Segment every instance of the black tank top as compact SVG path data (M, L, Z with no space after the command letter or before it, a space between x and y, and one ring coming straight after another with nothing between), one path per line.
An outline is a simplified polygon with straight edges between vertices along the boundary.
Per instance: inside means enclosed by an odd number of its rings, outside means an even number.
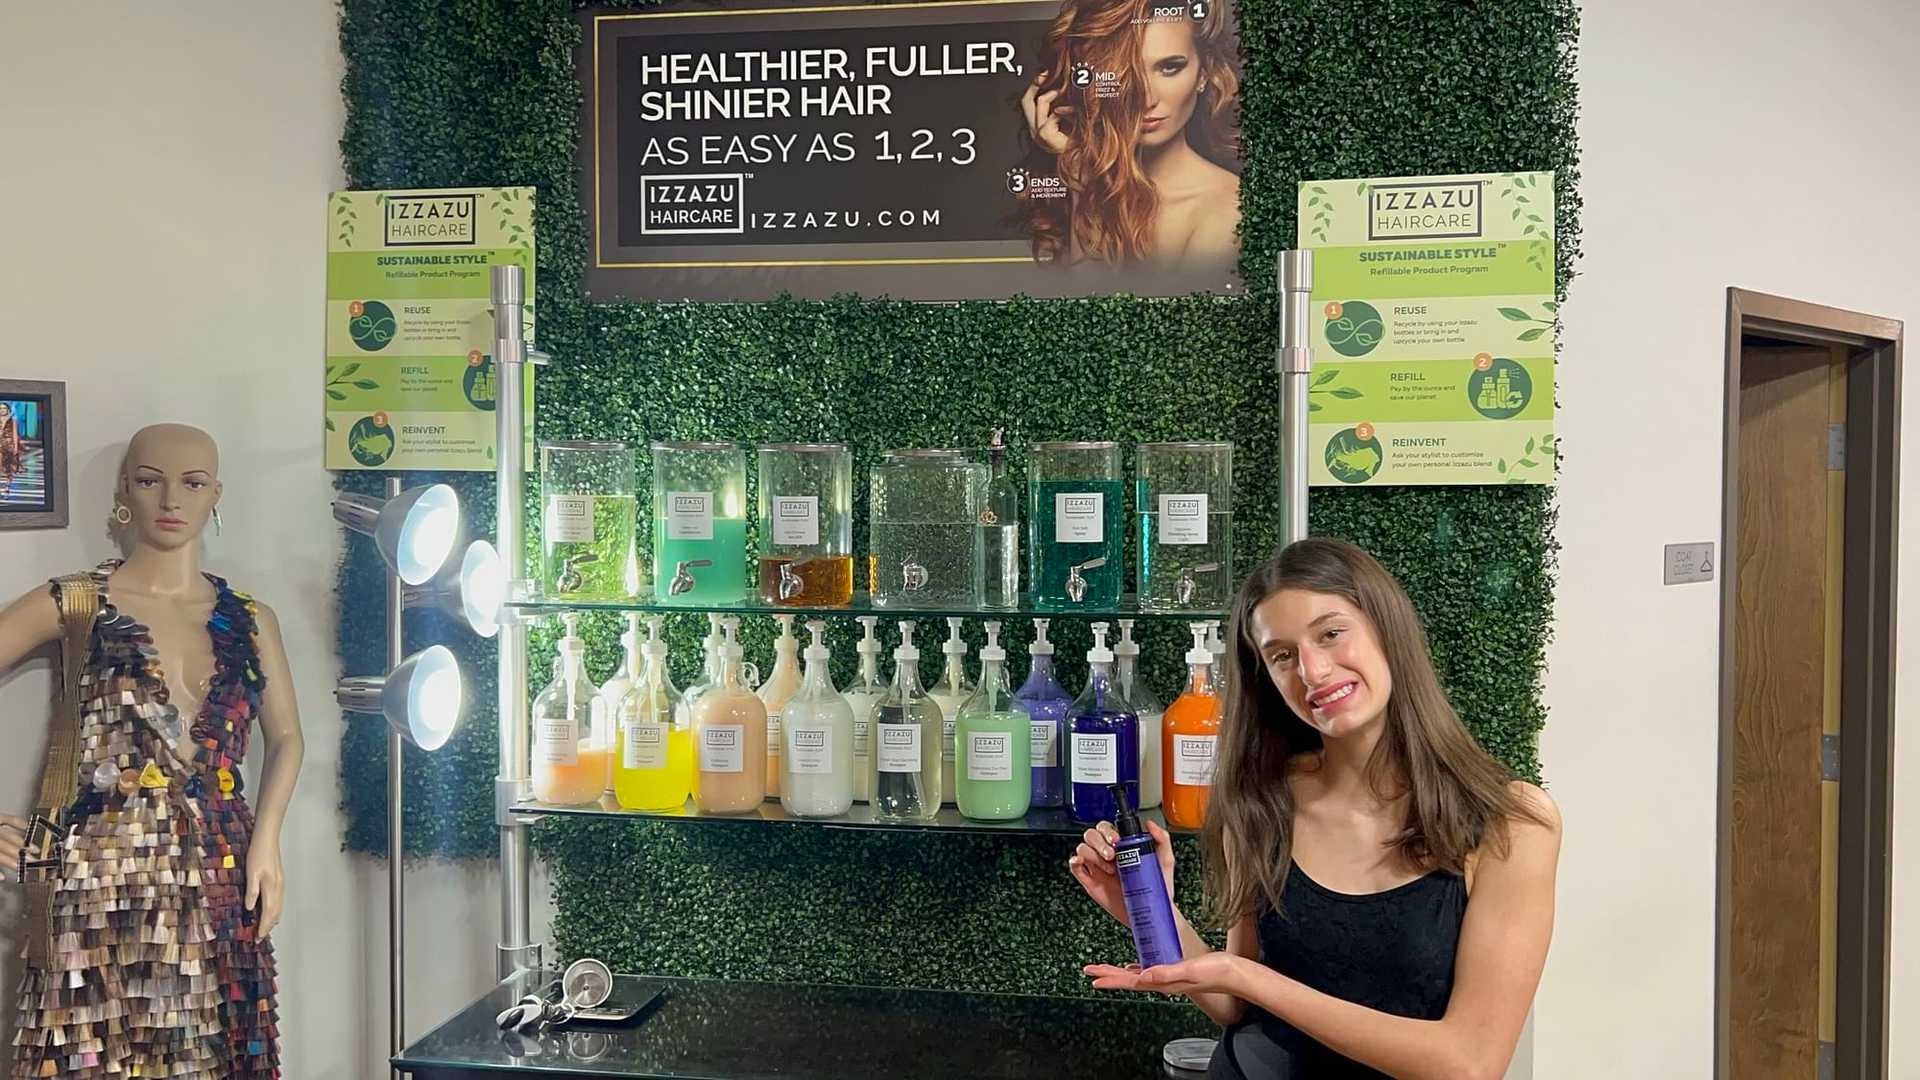
M1263 964L1325 994L1384 1012L1417 1019L1438 1020L1445 1014L1453 983L1455 955L1468 899L1463 877L1439 870L1388 891L1363 895L1339 894L1316 883L1296 866L1290 870L1281 895L1284 914L1268 910L1256 920ZM1333 1052L1278 1018L1250 1004L1244 1020L1226 1029L1208 1072L1209 1080L1337 1080L1384 1077L1380 1072Z

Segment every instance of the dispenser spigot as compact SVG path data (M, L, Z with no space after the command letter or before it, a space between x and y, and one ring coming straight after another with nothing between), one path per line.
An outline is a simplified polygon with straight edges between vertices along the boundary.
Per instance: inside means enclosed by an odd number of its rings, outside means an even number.
M928 569L917 562L917 556L909 554L901 564L902 591L907 592L917 592L923 589L929 584L930 576Z
M1103 556L1070 567L1068 578L1064 584L1064 588L1069 600L1076 603L1081 602L1085 595L1088 584L1081 571L1096 569L1105 566L1108 560Z
M669 584L669 595L679 595L689 592L696 587L696 579L692 569L711 567L713 561L706 559L686 560L678 562L673 576Z
M778 598L783 601L792 599L800 594L804 588L804 581L794 568L794 563L780 563L779 568Z
M1196 574L1217 572L1220 568L1219 563L1208 563L1183 568L1176 584L1176 601L1183 606L1190 605L1197 590Z
M598 554L589 551L575 554L564 559L560 573L556 577L556 584L560 592L565 593L577 592L584 587L584 576L580 570L581 566L598 561Z

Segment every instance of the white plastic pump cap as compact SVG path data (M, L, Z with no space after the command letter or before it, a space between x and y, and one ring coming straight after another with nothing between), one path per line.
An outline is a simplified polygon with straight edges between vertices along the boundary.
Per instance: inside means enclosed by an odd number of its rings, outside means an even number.
M781 627L781 633L783 637L792 637L792 631L796 616L791 613L777 613L774 617Z
M720 647L721 654L728 658L738 658L743 656L744 650L735 637L738 619L727 619L722 622L723 638Z
M1207 644L1209 633L1209 623L1193 623L1189 625L1193 640L1193 646L1185 655L1185 661L1189 664L1212 664L1214 657Z
M642 647L644 654L651 656L664 656L667 650L666 645L662 637L664 618L660 616L653 616L645 620L647 626L648 636Z
M1035 640L1028 647L1029 653L1035 655L1051 655L1054 651L1053 644L1047 639L1047 630L1051 619L1043 618L1034 618L1036 634Z
M910 620L903 620L898 624L901 637L901 642L894 652L895 661L917 661L920 655L913 643L913 635L915 627L915 622Z
M964 655L968 650L966 643L960 636L963 619L959 617L946 617L949 630L949 637L942 646L943 652L950 654L957 654Z
M575 653L583 652L584 642L578 638L578 613L569 612L562 615L562 620L565 632L559 643L559 647L562 652Z
M1102 622L1094 622L1090 626L1094 639L1094 643L1087 655L1088 663L1111 663L1114 658L1113 652L1107 647L1106 638L1109 628L1109 624Z
M855 620L863 625L863 636L855 647L861 652L878 654L881 650L881 643L876 635L877 625L879 620L878 616L868 615L862 615Z
M987 641L979 651L979 656L982 661L992 661L996 662L1005 660L1005 653L998 640L1001 627L1000 621L988 621L983 624Z
M1125 656L1138 656L1140 652L1139 645L1132 639L1132 632L1135 620L1129 619L1122 619L1117 621L1121 634L1120 639L1113 647L1113 651L1116 655Z
M827 626L822 620L810 620L806 625L811 638L810 642L803 653L808 660L826 660L830 658L830 652L824 641L824 634Z

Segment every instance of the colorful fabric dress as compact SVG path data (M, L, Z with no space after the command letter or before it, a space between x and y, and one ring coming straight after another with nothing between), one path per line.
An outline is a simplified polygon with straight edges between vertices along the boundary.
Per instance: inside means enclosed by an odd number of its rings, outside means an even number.
M109 562L92 571L102 595L80 684L80 796L67 816L62 868L52 901L52 961L27 967L18 1000L13 1078L191 1077L242 1080L279 1076L275 973L271 945L256 938L253 912L244 909L247 854L255 819L243 796L240 770L265 682L259 671L253 602L210 574L218 595L208 624L216 665L200 714L191 721L193 760L180 758L184 720L173 704L149 629L112 606L106 579L117 563Z

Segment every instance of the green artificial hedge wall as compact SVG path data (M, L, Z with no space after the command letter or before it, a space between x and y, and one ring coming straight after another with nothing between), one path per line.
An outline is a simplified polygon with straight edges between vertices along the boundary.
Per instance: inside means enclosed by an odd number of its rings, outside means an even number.
M347 118L341 150L355 188L536 185L541 347L557 359L539 375L539 438L838 440L852 444L860 472L892 445L983 445L992 426L1006 426L1016 447L1053 438L1230 438L1237 444L1236 538L1241 572L1268 553L1278 536L1275 254L1294 238L1294 187L1300 179L1538 169L1557 171L1557 257L1562 299L1578 247L1573 0L1341 2L1337 0L1240 0L1244 85L1243 275L1249 294L1239 298L1036 300L925 306L875 299L684 306L585 302L579 291L587 244L576 188L575 10L566 0L345 0L340 22ZM656 822L547 821L535 836L553 871L560 953L602 955L620 969L680 975L829 981L1060 994L1085 994L1079 964L1126 955L1125 933L1085 904L1063 868L1071 840ZM1538 777L1539 685L1550 623L1554 547L1552 490L1520 487L1315 489L1311 528L1364 544L1401 576L1427 621L1438 666L1459 710L1485 745L1525 776ZM408 854L487 858L497 850L492 818L494 653L434 614L408 614L412 647L443 640L461 653L479 711L443 752L408 759ZM384 736L377 719L348 719L340 778L349 849L384 852ZM376 671L381 663L382 571L368 544L356 538L338 573L343 670ZM1145 628L1145 673L1163 693L1176 681L1186 634L1178 621ZM678 682L691 679L703 620L690 614L669 622ZM587 619L591 670L604 679L616 664L615 620ZM491 521L491 476L452 474L472 515ZM1077 686L1085 622L1058 623L1068 684ZM850 674L851 621L835 620L836 675ZM748 620L748 653L765 664L772 620ZM535 633L532 682L546 682L553 632ZM1181 876L1184 902L1197 903L1191 849ZM377 476L342 474L343 489L377 491ZM918 641L931 651L944 629L927 626Z

